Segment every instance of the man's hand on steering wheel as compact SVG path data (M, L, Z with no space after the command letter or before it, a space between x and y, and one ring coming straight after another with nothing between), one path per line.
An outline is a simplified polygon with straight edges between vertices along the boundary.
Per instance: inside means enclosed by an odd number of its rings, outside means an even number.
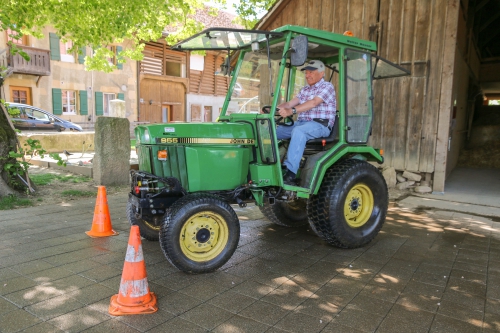
M285 108L281 109L277 108L276 109L275 117L276 117L275 121L276 125L291 126L293 126L294 122L293 118L292 117L293 113L291 109L287 109ZM267 105L262 107L262 113L269 114L270 112L271 106ZM289 120L286 123L284 119L285 118ZM289 112L284 112L284 110L289 110ZM283 111L286 115L282 115Z

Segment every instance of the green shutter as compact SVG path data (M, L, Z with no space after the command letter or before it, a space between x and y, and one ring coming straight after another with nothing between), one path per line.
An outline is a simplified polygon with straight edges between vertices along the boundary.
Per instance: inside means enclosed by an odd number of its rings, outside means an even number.
M53 115L62 115L62 90L57 88L53 88L52 91Z
M84 64L86 53L86 47L82 47L79 49L78 60L79 64Z
M123 63L118 62L118 60L119 60L123 59L120 57L121 50L122 52L122 47L120 46L116 46L116 52L117 64L117 68L119 69L123 69Z
M87 96L87 92L86 90L82 90L80 91L79 92L80 110L80 115L88 115L88 105Z
M51 60L61 60L60 51L60 43L59 45L60 40L58 36L54 33L49 33L50 50L51 54Z
M95 113L98 117L99 116L103 115L103 93L101 92L95 92Z
M124 97L124 93L118 93L117 95L117 99L124 101L125 100Z

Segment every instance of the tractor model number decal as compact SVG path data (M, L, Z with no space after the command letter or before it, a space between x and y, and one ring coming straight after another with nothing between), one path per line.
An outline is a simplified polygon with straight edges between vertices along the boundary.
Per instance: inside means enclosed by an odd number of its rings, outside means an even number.
M194 144L240 144L253 145L256 141L253 139L240 139L218 138L157 138L155 143L159 143L163 144L167 143Z
M157 141L160 141L156 143L179 143L178 138L158 138Z

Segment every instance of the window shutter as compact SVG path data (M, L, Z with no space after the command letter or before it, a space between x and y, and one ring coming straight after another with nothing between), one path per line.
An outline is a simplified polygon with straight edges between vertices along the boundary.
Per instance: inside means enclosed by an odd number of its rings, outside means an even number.
M78 60L79 64L84 64L86 53L86 47L81 47L79 50L78 56Z
M117 99L124 101L125 100L124 97L124 93L118 93L117 95Z
M122 52L122 47L120 46L116 46L116 52L117 64L117 68L119 69L123 69L123 63L118 62L118 60L123 59L120 56L121 50Z
M87 92L86 90L82 90L80 91L79 92L80 111L80 115L88 115L88 105L87 96Z
M50 50L51 56L51 60L61 60L60 51L60 43L59 45L60 40L58 36L54 33L49 33Z
M53 112L54 115L62 115L62 90L57 88L53 88L52 91Z
M102 116L103 114L103 93L101 92L95 92L95 112L96 116Z

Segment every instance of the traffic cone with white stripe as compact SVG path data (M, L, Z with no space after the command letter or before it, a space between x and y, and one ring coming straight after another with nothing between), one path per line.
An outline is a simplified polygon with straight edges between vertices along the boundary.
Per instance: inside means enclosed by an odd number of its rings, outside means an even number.
M149 291L147 277L140 236L139 227L134 224L131 229L120 286L118 294L111 297L109 309L109 313L116 316L125 315L142 314L155 313L158 309L155 293Z

